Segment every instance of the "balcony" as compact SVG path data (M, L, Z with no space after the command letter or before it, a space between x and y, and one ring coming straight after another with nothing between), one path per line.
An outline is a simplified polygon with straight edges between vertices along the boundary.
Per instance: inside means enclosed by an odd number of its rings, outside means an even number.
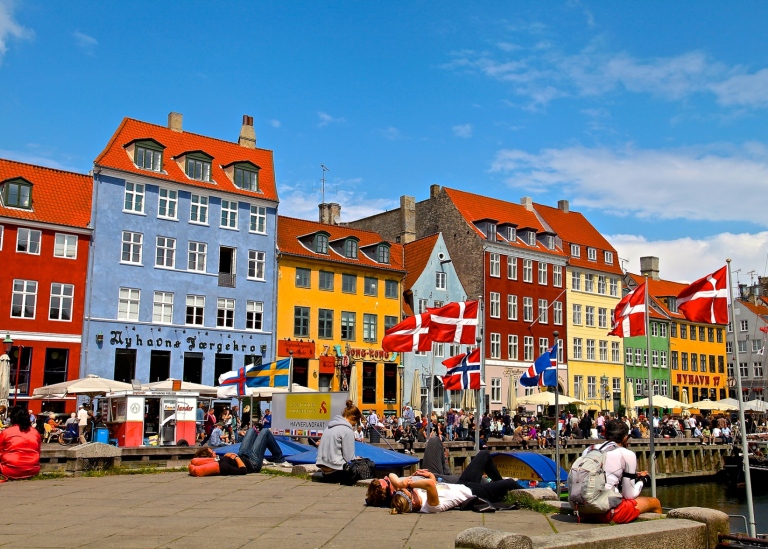
M218 287L228 287L232 288L236 287L236 275L232 273L218 273Z

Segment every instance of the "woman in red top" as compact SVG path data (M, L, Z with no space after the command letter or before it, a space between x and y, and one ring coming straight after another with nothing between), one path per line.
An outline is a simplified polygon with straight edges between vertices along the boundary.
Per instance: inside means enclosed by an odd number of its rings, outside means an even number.
M16 406L11 409L10 416L11 426L0 432L0 482L10 479L23 479L38 475L40 468L41 436L36 430L32 429L29 415L23 408Z

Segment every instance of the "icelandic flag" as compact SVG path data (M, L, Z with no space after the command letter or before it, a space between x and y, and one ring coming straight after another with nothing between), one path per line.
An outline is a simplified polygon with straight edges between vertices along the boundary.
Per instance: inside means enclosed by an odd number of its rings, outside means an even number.
M532 366L527 369L519 379L520 384L527 387L544 386L557 386L557 342L549 350L538 357Z
M289 378L290 358L266 364L259 364L249 367L246 372L246 385L249 387L287 387L289 383Z
M242 368L221 374L219 378L219 385L224 386L236 386L237 392L237 396L244 396L246 393L246 386L247 380L245 367L240 367Z
M445 389L455 391L459 390L472 389L478 390L481 388L480 371L480 349L478 348L468 354L465 353L449 358L442 362L448 369L445 376L442 377L443 384Z

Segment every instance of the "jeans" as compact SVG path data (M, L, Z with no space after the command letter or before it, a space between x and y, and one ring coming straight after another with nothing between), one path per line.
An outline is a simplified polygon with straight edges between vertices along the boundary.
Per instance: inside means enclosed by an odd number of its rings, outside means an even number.
M426 443L424 456L422 459L422 467L428 470L447 483L456 483L459 476L451 474L450 469L446 463L443 444L438 437L431 437Z
M244 462L249 472L259 472L262 467L264 459L265 452L268 448L272 455L271 462L279 463L283 461L283 454L276 440L269 429L262 429L257 435L255 429L249 428L241 444L238 455Z
M453 425L447 425L446 429L447 433L447 437L449 441L452 441L454 437L453 436Z

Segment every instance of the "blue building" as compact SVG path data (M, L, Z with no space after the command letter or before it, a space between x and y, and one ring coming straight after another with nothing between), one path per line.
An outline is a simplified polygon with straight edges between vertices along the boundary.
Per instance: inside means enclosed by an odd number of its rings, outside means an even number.
M83 335L82 375L92 374L123 381L149 382L171 378L210 385L217 384L220 374L263 359L270 360L275 356L274 339L276 290L275 247L278 197L276 190L272 151L257 149L252 117L245 116L238 142L232 143L183 131L181 114L169 113L167 128L125 118L102 153L95 160L92 222L94 234L91 244Z

